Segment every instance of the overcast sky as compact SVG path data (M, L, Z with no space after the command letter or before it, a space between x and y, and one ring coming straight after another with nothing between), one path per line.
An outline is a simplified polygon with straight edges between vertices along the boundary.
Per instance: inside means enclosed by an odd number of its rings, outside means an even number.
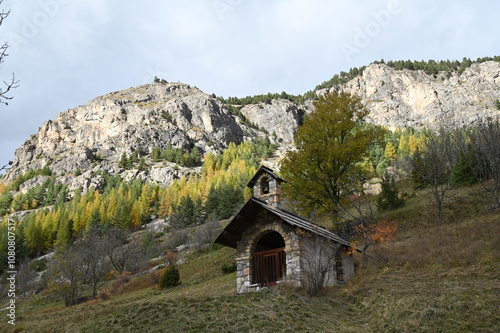
M152 82L155 76L196 86L205 92L227 97L286 91L292 94L302 94L342 71L369 64L376 60L437 60L471 58L499 55L500 37L498 25L500 6L499 1L374 0L341 1L331 0L156 0L133 1L121 0L4 0L0 8L11 12L0 28L0 42L6 41L10 44L9 55L0 66L0 78L7 81L14 72L21 85L10 94L15 98L6 106L0 104L0 167L14 158L14 151L47 120L52 119L60 112L86 103L96 97L114 91Z

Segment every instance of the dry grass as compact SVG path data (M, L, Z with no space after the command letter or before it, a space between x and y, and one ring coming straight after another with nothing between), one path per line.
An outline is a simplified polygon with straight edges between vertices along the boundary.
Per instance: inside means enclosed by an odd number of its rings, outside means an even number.
M432 209L425 209L424 198L416 200L403 209L389 213L403 225L397 240L378 249L371 262L364 265L361 271L343 292L358 304L358 308L369 321L368 331L375 332L495 332L500 329L499 309L500 305L500 213L477 208L486 206L484 198L478 196L481 190L478 186L457 191L447 206L447 223L440 226L427 216L432 216Z

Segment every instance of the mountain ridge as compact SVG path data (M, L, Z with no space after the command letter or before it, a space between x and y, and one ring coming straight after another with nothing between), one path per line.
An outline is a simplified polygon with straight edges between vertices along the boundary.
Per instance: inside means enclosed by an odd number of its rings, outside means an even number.
M52 171L58 175L75 174L80 170L85 173L91 170L102 170L112 173L125 173L118 165L121 156L138 152L139 157L144 154L151 154L153 147L166 148L169 144L173 147L187 150L197 147L205 152L226 148L230 142L241 142L255 135L253 130L229 113L221 103L198 89L182 83L155 83L113 92L96 98L84 105L59 113L55 120L50 120L42 124L37 134L32 135L16 150L14 163L4 177L7 182L30 170L38 170L49 164ZM170 179L177 176L183 170L170 170L170 175L162 174L157 177Z
M17 149L12 167L2 178L2 182L10 182L30 170L39 170L48 165L59 181L69 184L71 190L81 187L85 190L96 185L95 172L100 170L113 174L119 174L126 179L133 179L138 177L162 184L167 185L175 179L193 172L193 168L185 168L174 163L166 162L158 163L153 158L153 149L164 149L168 146L187 152L195 148L202 155L208 152L217 152L231 144L268 136L271 141L280 145L282 153L293 147L293 137L304 116L314 110L313 101L308 99L300 103L280 97L253 104L231 105L225 100L183 83L172 83L156 79L154 83L112 92L96 98L84 105L62 112L54 119L46 122ZM497 116L500 96L500 63L495 60L472 64L460 72L441 71L432 75L422 70L396 69L382 63L374 63L368 66L358 75L341 85L316 91L318 95L339 89L359 96L370 111L369 121L392 129L400 127L430 128L467 126L475 123L478 119ZM130 171L120 166L120 158L133 155L146 160L147 172L134 167ZM35 179L23 187L24 191L40 182Z

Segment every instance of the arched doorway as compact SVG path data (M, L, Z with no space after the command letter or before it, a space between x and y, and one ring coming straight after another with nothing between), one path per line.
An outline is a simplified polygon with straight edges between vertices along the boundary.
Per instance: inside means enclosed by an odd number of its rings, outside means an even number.
M255 250L252 256L251 262L252 274L252 284L261 284L267 286L275 285L277 281L282 280L285 275L286 269L286 265L285 242L282 236L277 231L272 231L262 236L255 245Z

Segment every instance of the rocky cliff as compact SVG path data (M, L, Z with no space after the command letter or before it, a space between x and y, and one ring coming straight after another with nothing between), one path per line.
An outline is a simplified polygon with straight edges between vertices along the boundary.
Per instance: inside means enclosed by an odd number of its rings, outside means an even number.
M360 96L370 111L370 119L374 123L392 128L409 126L419 128L458 127L472 124L479 119L489 117L497 117L500 113L495 102L500 99L500 62L489 61L474 64L460 75L456 72L447 73L442 72L437 75L429 75L420 70L396 70L383 64L373 64L367 67L360 76L355 78L342 87L346 91Z
M101 170L130 179L140 176L167 185L174 179L194 171L164 162L154 162L151 156L154 147L165 148L169 143L172 147L188 149L196 146L202 154L224 148L231 142L237 143L267 134L275 142L280 143L282 153L293 144L293 137L305 114L313 110L313 104L310 100L300 105L281 98L265 103L237 106L239 114L231 113L220 100L186 84L158 82L108 94L97 98L82 106L60 113L55 120L48 121L16 151L14 164L1 181L9 182L27 171L40 169L49 164L53 173L71 189L97 187L102 181L95 171ZM339 88L360 96L370 111L371 122L392 128L409 126L420 128L454 127L472 124L479 119L500 115L497 105L500 98L500 63L491 61L473 65L460 74L454 72L429 75L422 71L408 70L396 70L383 64L371 64L360 75ZM129 155L135 152L146 158L147 172L136 169L126 170L120 167L119 161L122 154ZM42 181L44 177L40 176L23 184L24 190ZM329 89L323 89L318 94L326 93Z
M229 113L221 102L197 89L181 83L155 83L115 92L99 97L82 106L60 113L55 120L49 120L41 126L37 134L31 135L24 144L16 150L14 163L3 179L8 182L31 169L39 169L48 164L53 173L72 188L81 186L85 188L98 185L99 180L92 176L92 171L102 170L112 173L120 173L126 178L134 178L140 173L136 170L124 170L119 167L120 157L124 154L128 156L137 151L140 156L145 156L150 168L145 176L154 181L169 183L172 179L191 171L163 163L153 163L150 157L154 147L165 148L170 144L174 148L183 148L188 150L195 146L203 153L224 148L231 142L237 143L262 134L246 125L237 117Z
M293 143L293 137L307 110L310 110L303 105L297 105L297 104L285 99L277 98L279 99L273 99L269 105L264 103L247 105L240 109L242 114L260 128L264 129L274 137L278 139L278 142L285 143Z

